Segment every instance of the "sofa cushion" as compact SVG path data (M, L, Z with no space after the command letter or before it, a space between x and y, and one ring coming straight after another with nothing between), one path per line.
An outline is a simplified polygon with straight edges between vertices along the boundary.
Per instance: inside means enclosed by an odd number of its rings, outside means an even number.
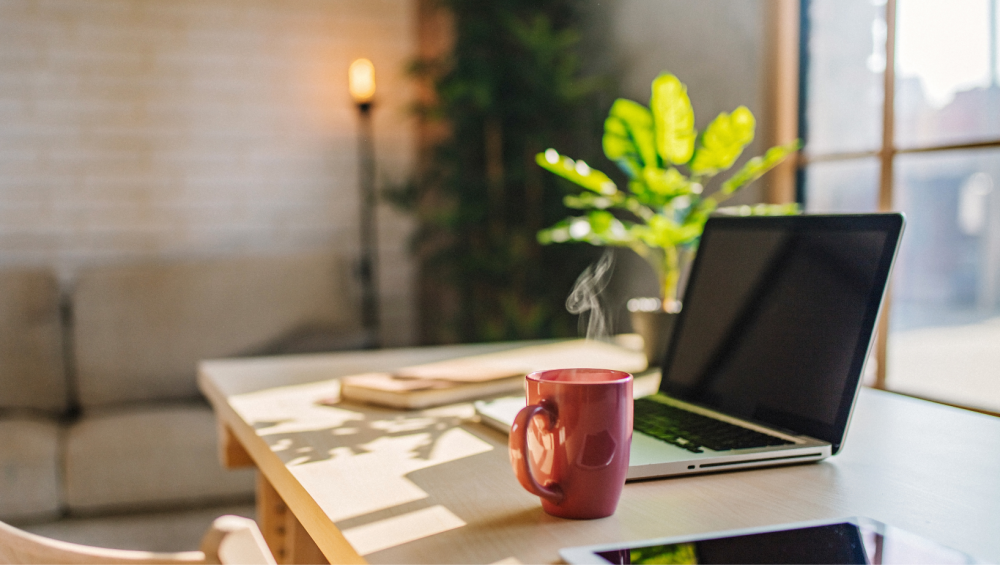
M216 419L208 406L200 403L148 406L86 414L69 428L66 441L65 460L65 499L71 512L90 513L103 510L133 510L189 504L203 505L215 501L250 500L254 492L254 470L228 471L222 468L218 453Z
M83 408L135 401L193 398L197 396L195 377L198 360L252 353L302 327L350 325L357 323L352 305L356 302L343 295L347 292L346 270L331 256L313 254L281 257L259 257L165 264L90 268L81 272L73 293L74 317L73 329L77 388Z
M37 418L24 418L13 416L0 420L0 520L12 522L33 521L55 518L60 512L59 489L59 428L55 421Z
M56 412L64 410L67 403L67 387L63 359L62 333L59 308L60 300L58 284L51 271L37 268L7 269L0 271L0 408L25 408Z

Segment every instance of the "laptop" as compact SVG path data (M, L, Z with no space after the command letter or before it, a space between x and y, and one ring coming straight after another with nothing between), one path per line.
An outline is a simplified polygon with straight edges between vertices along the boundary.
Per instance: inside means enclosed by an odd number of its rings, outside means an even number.
M875 335L875 328L905 223L902 214L776 216L772 217L712 217L707 222L690 273L681 310L661 366L662 375L658 393L635 400L635 422L628 480L817 461L836 454L842 447L865 366ZM484 421L508 427L524 399L476 403Z

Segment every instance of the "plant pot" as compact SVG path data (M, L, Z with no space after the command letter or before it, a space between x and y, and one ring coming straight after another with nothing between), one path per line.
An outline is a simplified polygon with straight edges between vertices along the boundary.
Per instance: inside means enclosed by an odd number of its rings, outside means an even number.
M634 331L642 337L644 343L643 348L649 367L660 366L673 331L677 315L676 313L670 313L660 310L653 311L630 311L630 317Z

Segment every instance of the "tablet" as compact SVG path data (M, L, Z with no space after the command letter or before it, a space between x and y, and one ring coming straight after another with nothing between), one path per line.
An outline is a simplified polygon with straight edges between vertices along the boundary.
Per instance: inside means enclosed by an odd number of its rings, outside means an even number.
M560 550L561 557L569 564L712 563L777 564L835 563L844 564L901 564L924 563L951 564L980 563L968 555L916 535L867 518L843 519L797 523L688 536L663 538L633 542L567 548Z

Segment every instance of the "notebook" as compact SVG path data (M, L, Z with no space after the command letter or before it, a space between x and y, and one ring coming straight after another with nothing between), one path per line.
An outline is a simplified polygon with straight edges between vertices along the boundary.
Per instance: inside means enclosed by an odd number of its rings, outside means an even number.
M861 379L874 340L876 324L904 225L902 214L868 214L860 215L811 215L768 217L713 217L707 222L688 281L675 329L661 366L662 375L658 393L635 400L635 426L630 456L629 480L814 461L834 455L842 448ZM476 403L481 416L499 427L510 424L520 404L509 400L492 403Z
M342 377L339 396L319 401L325 404L335 404L343 399L403 409L420 409L523 390L525 374L533 371L563 367L576 363L591 364L599 362L609 364L608 368L629 372L641 371L646 367L646 361L641 353L599 341L579 339L517 347L502 351L405 367L391 372L375 372Z

